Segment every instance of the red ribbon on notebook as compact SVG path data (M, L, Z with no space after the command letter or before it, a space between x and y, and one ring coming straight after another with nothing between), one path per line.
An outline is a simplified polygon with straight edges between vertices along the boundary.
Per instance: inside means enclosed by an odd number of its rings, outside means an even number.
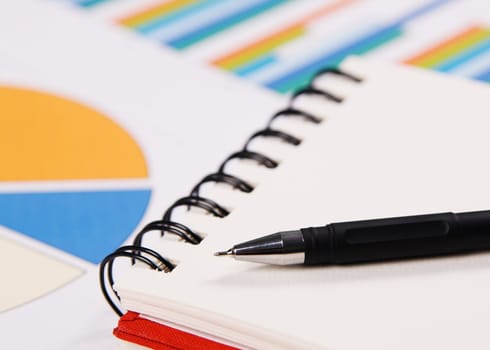
M117 328L114 329L113 334L120 339L158 350L202 349L213 350L230 350L237 349L199 336L169 327L164 325L141 317L138 313L132 312L128 312L120 318Z

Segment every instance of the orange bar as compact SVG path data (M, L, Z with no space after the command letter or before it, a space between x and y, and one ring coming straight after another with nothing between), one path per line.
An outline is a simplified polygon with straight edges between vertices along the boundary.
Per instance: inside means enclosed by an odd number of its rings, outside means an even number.
M340 9L357 1L358 0L341 0L334 3L326 5L307 16L265 37L260 39L257 41L244 46L225 55L212 60L211 64L219 66L227 65L227 62L235 61L239 57L247 54L247 52L256 50L258 47L263 46L279 37L286 36L288 32L298 30L298 27L302 27L314 20Z
M286 42L295 38L303 33L304 29L302 25L291 26L262 39L235 52L235 54L231 54L219 60L211 63L226 69L234 69L236 65L240 65L244 61L258 57L272 50Z
M117 22L125 26L131 27L135 27L139 25L155 18L169 12L173 11L196 1L197 0L172 0L170 1L165 1L156 5L150 7L145 10L136 13L117 20Z
M466 30L447 40L415 56L405 60L403 63L415 65L418 65L419 63L424 61L439 51L444 49L454 44L468 36L474 35L483 30L483 28L479 26L472 26Z
M313 13L307 16L293 24L293 26L301 25L305 25L314 20L340 9L357 1L358 0L341 0L334 3L330 4L329 4L317 10Z

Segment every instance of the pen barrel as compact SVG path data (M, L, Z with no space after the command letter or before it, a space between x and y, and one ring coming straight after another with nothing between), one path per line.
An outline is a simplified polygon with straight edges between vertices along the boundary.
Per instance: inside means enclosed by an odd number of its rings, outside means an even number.
M305 245L305 264L346 264L362 262L390 260L481 251L490 249L490 211L480 211L455 214L446 213L401 217L339 223L335 223L322 227L301 229Z

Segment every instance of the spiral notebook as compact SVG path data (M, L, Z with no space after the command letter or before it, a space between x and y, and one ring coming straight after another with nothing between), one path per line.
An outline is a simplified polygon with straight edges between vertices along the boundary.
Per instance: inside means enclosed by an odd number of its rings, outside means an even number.
M149 224L137 238L134 246L122 248L106 260L101 273L113 272L105 284L108 290L113 283L123 308L132 311L122 318L116 334L123 339L158 348L186 347L168 334L173 328L183 337L191 337L189 348L207 347L193 342L192 336L215 346L261 349L487 349L490 345L487 334L490 311L489 253L452 257L338 267L275 267L214 257L212 253L267 233L350 220L452 211L469 211L490 208L488 151L490 147L490 88L486 85L413 68L373 62L352 57L344 61L338 69L319 72L310 85L292 97L290 106L273 117L267 127L253 135L243 150L230 156L217 173L208 176L192 190L192 195L179 200L164 214L163 219ZM111 259L117 256L137 258L136 267L126 269Z

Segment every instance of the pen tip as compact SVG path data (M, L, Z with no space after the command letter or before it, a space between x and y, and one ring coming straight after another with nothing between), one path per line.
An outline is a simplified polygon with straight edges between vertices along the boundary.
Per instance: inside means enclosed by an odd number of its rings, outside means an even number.
M214 256L218 256L233 255L233 253L232 249L230 249L226 251L216 252L215 251Z

